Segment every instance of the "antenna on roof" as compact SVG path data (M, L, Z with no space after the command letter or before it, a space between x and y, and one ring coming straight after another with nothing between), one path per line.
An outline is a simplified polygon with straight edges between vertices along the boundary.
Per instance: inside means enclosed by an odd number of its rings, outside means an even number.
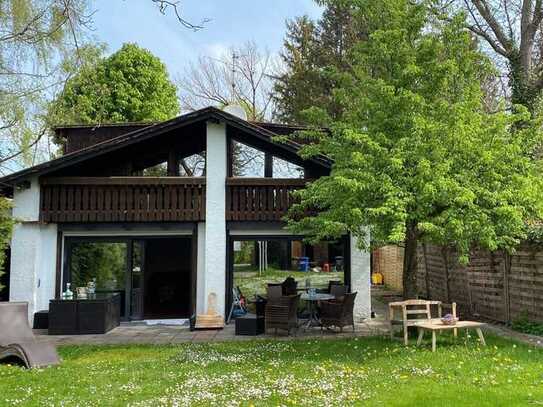
M232 52L232 61L231 78L232 96L232 100L233 102L236 98L236 86L235 82L236 64L239 57L239 56L234 49Z

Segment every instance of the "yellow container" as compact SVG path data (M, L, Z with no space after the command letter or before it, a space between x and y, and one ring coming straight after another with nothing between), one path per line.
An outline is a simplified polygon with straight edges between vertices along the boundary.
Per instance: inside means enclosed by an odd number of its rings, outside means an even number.
M383 283L383 276L381 273L377 272L376 272L374 273L373 273L371 278L372 282L372 284L377 285L382 285Z

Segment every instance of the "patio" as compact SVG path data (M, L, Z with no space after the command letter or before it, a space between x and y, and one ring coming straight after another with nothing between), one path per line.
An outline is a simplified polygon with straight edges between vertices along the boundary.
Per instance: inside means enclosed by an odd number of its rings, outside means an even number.
M295 335L286 336L286 332L279 331L276 337L271 330L268 334L254 336L235 336L235 323L231 323L221 330L199 330L191 332L188 326L147 325L143 323L123 323L118 327L103 335L47 335L47 330L34 330L37 340L53 343L57 345L74 345L87 344L106 345L129 344L173 344L195 342L209 342L242 341L274 338L291 340L313 338L338 338L361 337L383 335L389 331L385 320L374 320L356 324L355 331L347 329L342 333L325 330L322 334L319 328L315 328L305 331L301 327Z

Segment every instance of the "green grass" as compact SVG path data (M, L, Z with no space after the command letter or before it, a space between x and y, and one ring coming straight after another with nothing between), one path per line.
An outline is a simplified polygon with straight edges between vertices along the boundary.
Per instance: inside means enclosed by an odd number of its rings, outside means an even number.
M543 350L488 336L488 347L480 347L474 338L454 344L445 336L441 336L436 354L426 348L404 347L399 343L380 338L336 339L281 341L259 341L161 346L101 346L61 347L60 352L65 361L59 367L30 371L12 366L0 365L0 405L49 406L96 406L129 405L133 406L242 405L302 405L436 406L522 406L543 404Z
M298 283L298 287L305 287L305 280L309 279L312 287L323 288L328 287L329 280L343 280L343 272L302 272L291 270L279 270L271 267L260 275L258 273L258 269L249 266L247 267L236 267L234 274L234 286L239 286L243 294L247 297L251 297L255 294L265 295L267 283L274 283L283 282L287 277L292 276Z

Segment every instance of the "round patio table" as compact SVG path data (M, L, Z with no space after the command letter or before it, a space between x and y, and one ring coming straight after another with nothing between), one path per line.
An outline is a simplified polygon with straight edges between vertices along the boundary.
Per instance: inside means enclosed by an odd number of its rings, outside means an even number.
M320 326L321 323L317 315L316 304L319 301L323 301L330 300L335 298L333 295L324 293L316 293L311 295L308 293L303 293L300 298L303 300L307 301L309 314L309 319L304 325L304 329L308 329L315 326Z

